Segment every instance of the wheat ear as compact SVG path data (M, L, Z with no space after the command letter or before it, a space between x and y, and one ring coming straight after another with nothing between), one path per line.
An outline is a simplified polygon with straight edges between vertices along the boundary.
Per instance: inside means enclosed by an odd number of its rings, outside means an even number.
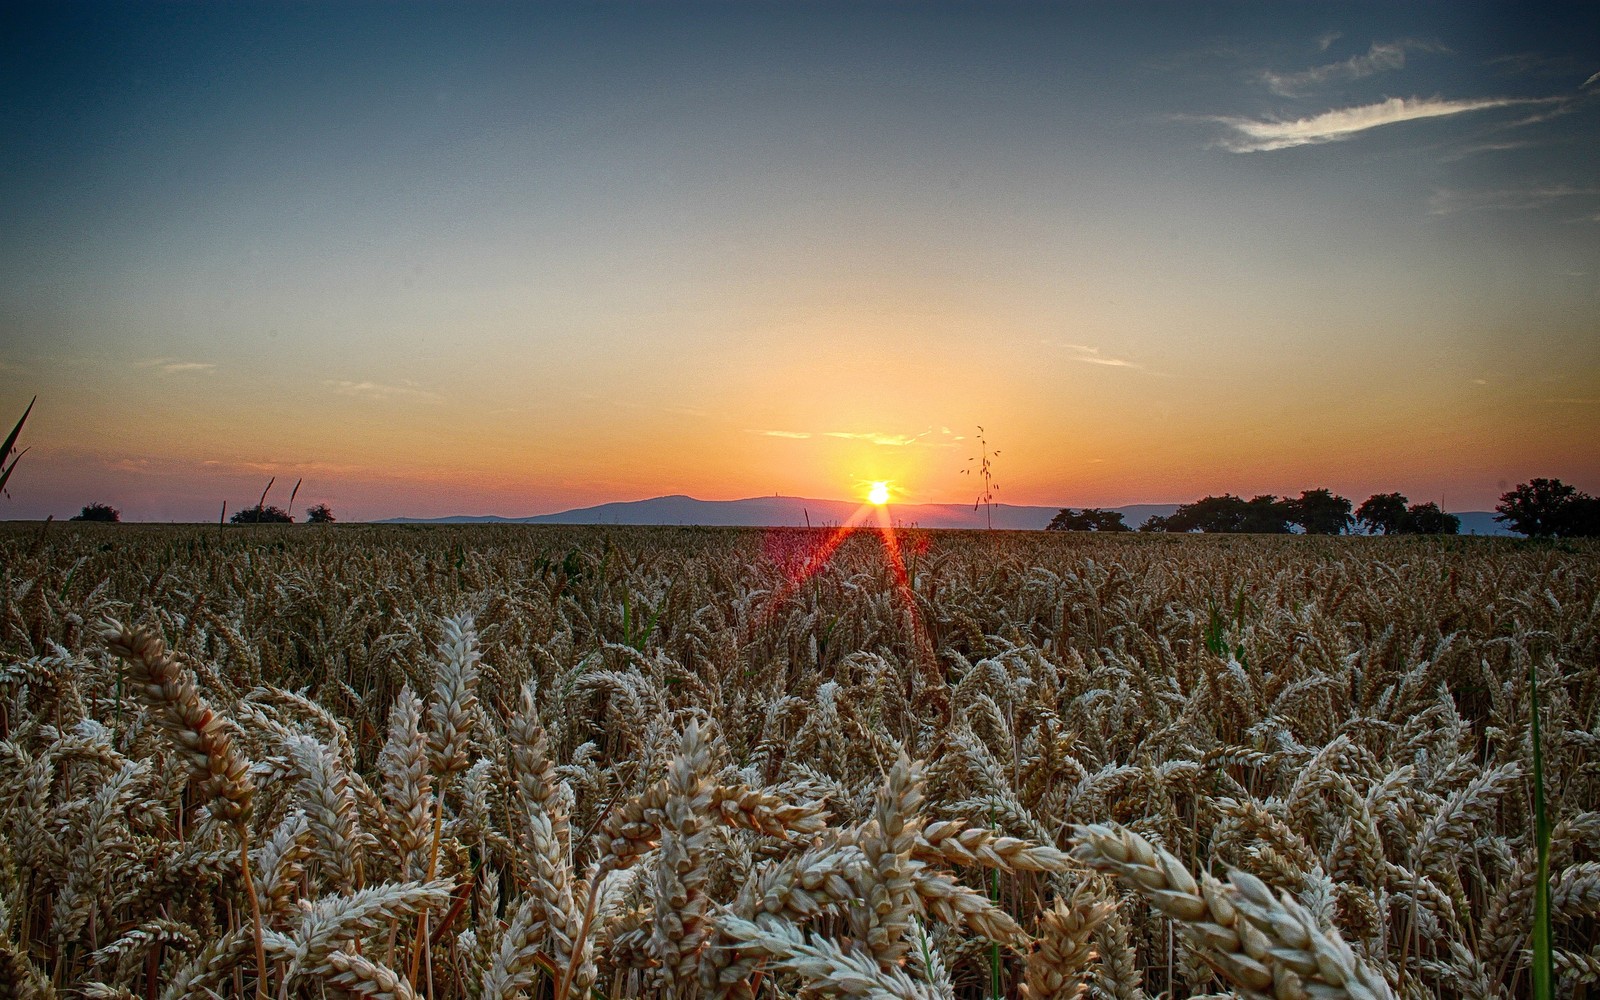
M355 995L381 1000L417 1000L417 995L410 983L388 967L351 952L336 950L327 956L326 963L336 974L328 980Z
M188 758L196 778L203 779L213 799L212 810L221 817L242 824L248 821L256 788L249 774L250 762L235 746L222 717L214 711L196 690L193 672L178 661L158 635L140 626L130 627L108 620L101 633L111 652L128 662L134 693L151 708L159 727L165 730Z
M1055 906L1040 916L1036 945L1029 954L1020 994L1026 1000L1076 1000L1087 990L1082 976L1095 956L1092 944L1094 930L1116 909L1113 903L1086 894L1082 886L1070 900L1057 900Z
M1071 855L1088 866L1119 875L1157 909L1180 923L1179 928L1216 970L1237 985L1245 996L1270 1000L1316 996L1320 1000L1393 1000L1394 994L1382 978L1355 955L1335 930L1322 931L1307 911L1286 894L1275 898L1269 888L1252 874L1231 870L1227 886L1206 875L1199 885L1178 859L1131 831L1114 824L1075 827L1076 846Z

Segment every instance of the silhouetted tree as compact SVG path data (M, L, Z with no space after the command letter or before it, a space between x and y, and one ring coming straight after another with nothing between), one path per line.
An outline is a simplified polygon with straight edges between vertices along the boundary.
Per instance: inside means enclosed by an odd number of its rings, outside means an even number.
M1080 511L1070 508L1063 508L1054 516L1046 527L1047 531L1083 531L1092 530L1091 520L1087 509Z
M1123 520L1123 515L1119 512L1094 508L1085 508L1080 511L1070 508L1060 510L1047 526L1046 530L1059 531L1126 531L1130 530Z
M1237 533L1243 531L1248 511L1246 501L1231 494L1220 496L1208 496L1189 504L1182 505L1167 519L1166 530L1173 532L1199 531L1217 533Z
M236 524L261 523L292 523L292 516L285 511L273 505L257 505L237 512L229 518L230 522Z
M1289 533L1289 526L1293 512L1288 501L1280 499L1272 495L1259 495L1245 503L1243 519L1239 530L1248 533L1284 534Z
M95 502L82 507L81 513L70 518L71 521L120 522L120 510L103 503Z
M1401 532L1407 513L1407 497L1399 492L1372 495L1355 510L1355 519L1373 533L1392 534Z
M1566 523L1573 513L1566 508L1576 499L1581 496L1575 488L1556 479L1536 478L1502 495L1496 509L1495 520L1508 524L1516 532L1531 537L1548 537L1565 533Z
M306 523L321 524L329 524L334 523L336 519L331 509L326 503L314 505L306 510Z
M1121 512L1106 510L1095 510L1097 516L1094 530L1105 532L1126 532L1131 530L1125 522Z
M1600 499L1580 492L1569 501L1562 515L1562 534L1566 537L1600 537Z
M1443 534L1454 535L1459 533L1461 519L1455 515L1445 512L1434 501L1411 505L1406 511L1397 530L1401 534Z
M1292 513L1289 519L1300 526L1307 534L1332 535L1343 533L1352 523L1351 511L1352 507L1351 501L1324 488L1303 492L1299 498L1288 501Z
M1169 526L1170 517L1160 515L1151 515L1137 528L1141 532L1166 532L1171 530Z

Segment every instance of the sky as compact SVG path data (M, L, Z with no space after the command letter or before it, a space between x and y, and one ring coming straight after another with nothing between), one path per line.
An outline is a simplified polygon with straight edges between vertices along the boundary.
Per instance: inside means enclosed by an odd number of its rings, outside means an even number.
M342 520L491 513L514 516L659 495L855 497L882 479L902 502L972 502L971 461L990 448L1002 502L1100 507L1328 487L1355 499L1392 489L1457 510L1488 509L1514 484L1545 475L1600 494L1600 56L1598 8L1489 4L698 4L608 4L9 4L0 9L0 420L7 428L37 394L0 518L64 517L97 500L136 520L210 520L303 478L296 508L327 502Z

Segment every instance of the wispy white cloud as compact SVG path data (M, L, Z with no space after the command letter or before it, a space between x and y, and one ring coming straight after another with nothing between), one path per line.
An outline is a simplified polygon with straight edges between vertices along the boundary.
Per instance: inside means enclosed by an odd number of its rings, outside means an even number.
M1596 72L1585 80L1583 84L1581 84L1579 89L1587 88L1597 83L1600 79L1600 72Z
M1075 360L1086 363L1112 367L1136 369L1141 369L1143 366L1122 358L1103 355L1099 349L1085 345L1065 345L1078 353Z
M330 379L324 381L324 385L343 395L376 400L385 400L397 398L407 398L430 402L440 402L444 398L437 393L420 387L410 380L405 380L398 384L386 384L369 381L336 380Z
M1442 189L1435 191L1429 202L1430 215L1449 215L1467 211L1515 211L1537 209L1568 202L1572 199L1600 198L1600 187L1581 187L1570 185L1555 184L1515 189L1500 189L1473 191Z
M1435 98L1392 98L1378 103L1328 111L1318 115L1294 120L1266 120L1220 116L1212 119L1234 131L1222 144L1236 153L1269 151L1341 140L1377 127L1415 120L1449 116L1486 109L1553 102L1552 98L1527 99L1505 98L1450 100Z
M1053 347L1057 347L1072 353L1072 360L1084 363L1116 368L1122 368L1139 371L1145 371L1144 365L1122 358L1107 355L1099 348L1088 345L1072 343L1062 343L1053 339L1043 339L1040 343Z
M953 435L948 427L930 428L919 433L911 434L876 431L850 431L842 430L820 431L804 431L781 429L748 429L749 433L776 438L802 440L816 438L828 438L853 441L862 441L885 447L951 447L964 437Z
M878 432L862 432L828 431L825 436L832 438L867 441L875 445L897 447L904 447L918 443L922 435L889 434Z
M163 357L140 360L135 362L135 366L142 369L154 369L170 374L213 372L218 367L213 363L207 363Z
M1409 41L1373 43L1366 54L1353 56L1345 60L1290 73L1262 72L1262 80L1271 91L1281 96L1294 97L1332 81L1356 80L1404 67L1407 49L1431 49L1435 46ZM1333 39L1323 36L1328 42L1322 46L1324 52Z
M1339 31L1328 31L1318 37L1317 42L1319 51L1326 51L1333 43L1343 36L1343 33Z

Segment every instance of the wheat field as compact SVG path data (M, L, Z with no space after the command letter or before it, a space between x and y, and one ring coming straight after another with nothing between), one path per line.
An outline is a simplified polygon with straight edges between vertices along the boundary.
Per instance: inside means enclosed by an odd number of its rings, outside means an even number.
M1513 997L1527 995L1536 882L1529 675L1539 681L1556 987L1577 996L1600 976L1600 595L1595 544L1553 547L1497 539L1172 537L898 531L890 548L875 530L833 540L822 530L348 526L215 527L0 525L0 996L37 997L1077 997Z

